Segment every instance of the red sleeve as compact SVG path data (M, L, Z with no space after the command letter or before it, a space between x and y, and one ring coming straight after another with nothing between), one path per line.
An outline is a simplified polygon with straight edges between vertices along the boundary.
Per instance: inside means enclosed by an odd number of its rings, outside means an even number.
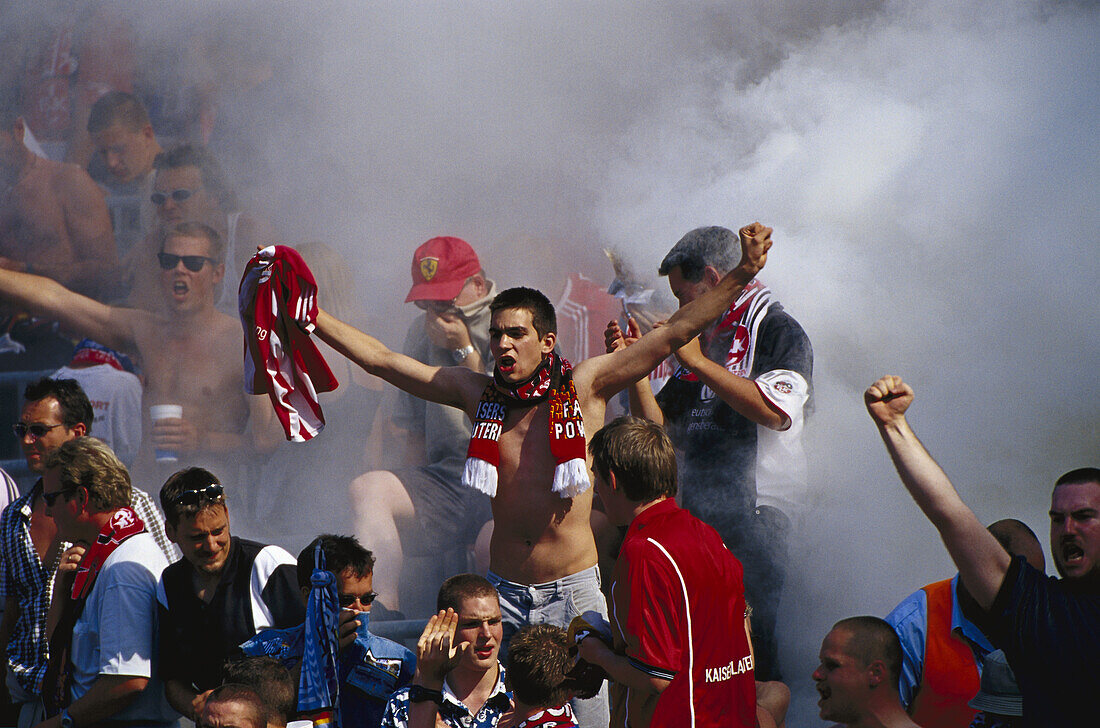
M650 666L676 672L681 666L681 646L685 642L683 624L686 605L680 579L667 554L649 541L638 541L619 557L627 559L627 573L629 597L626 622L624 626L627 656Z

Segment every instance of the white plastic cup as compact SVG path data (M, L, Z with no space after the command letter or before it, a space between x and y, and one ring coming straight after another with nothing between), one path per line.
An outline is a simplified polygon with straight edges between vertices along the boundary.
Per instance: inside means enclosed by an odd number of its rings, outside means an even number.
M181 405L171 404L162 404L149 406L150 417L154 422L159 420L168 419L182 419L183 409ZM155 450L155 458L157 463L174 463L178 462L178 453L172 450L157 448Z

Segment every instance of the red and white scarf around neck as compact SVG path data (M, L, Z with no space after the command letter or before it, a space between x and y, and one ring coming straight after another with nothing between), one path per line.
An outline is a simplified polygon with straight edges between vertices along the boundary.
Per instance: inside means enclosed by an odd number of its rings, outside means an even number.
M744 289L714 328L702 336L701 344L704 354L717 362L717 357L710 356L710 342L728 339L730 344L723 363L726 369L741 377L750 377L755 351L756 336L759 326L772 302L771 290L757 279L753 279ZM680 365L673 374L675 378L685 381L698 381L697 375Z
M514 385L507 383L495 371L493 381L488 384L477 406L462 482L492 497L496 495L500 457L499 442L508 408L534 406L549 398L550 402L549 427L550 449L556 461L552 491L563 498L574 498L590 488L586 460L586 444L581 411L573 380L571 364L551 351L528 380Z

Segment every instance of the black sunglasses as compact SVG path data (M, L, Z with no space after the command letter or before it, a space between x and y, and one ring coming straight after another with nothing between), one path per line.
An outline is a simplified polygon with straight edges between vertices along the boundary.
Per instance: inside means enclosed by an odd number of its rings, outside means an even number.
M32 441L42 437L51 430L62 425L61 424L47 425L39 423L28 424L20 422L13 425L13 431L18 438L23 439L28 432L32 437Z
M53 507L56 501L60 496L73 491L77 488L74 487L66 487L61 490L49 493L42 491L42 497L44 502L47 507Z
M166 193L158 191L154 192L150 195L150 199L153 204L157 206L163 205L169 197L177 203L182 202L190 198L197 190L182 188L178 188Z
M204 488L184 491L174 498L173 503L179 506L193 506L197 505L204 499L210 501L216 501L224 496L224 489L222 485L218 484L210 484Z
M346 594L338 594L338 599L340 607L345 609L349 608L358 600L364 607L369 606L374 602L378 594L372 591L362 595Z
M207 261L213 265L216 261L212 258L204 256L190 255L182 256L160 252L158 256L160 267L165 270L171 270L175 268L182 259L186 269L192 272L200 272Z

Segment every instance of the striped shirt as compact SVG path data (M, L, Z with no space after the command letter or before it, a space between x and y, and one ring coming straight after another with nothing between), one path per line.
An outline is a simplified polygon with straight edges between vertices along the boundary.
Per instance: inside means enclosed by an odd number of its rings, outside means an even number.
M39 695L48 660L48 641L45 633L46 619L51 597L53 578L62 554L72 544L62 541L48 564L42 564L29 534L34 499L41 492L42 484L39 479L29 492L11 503L0 516L0 558L3 564L3 577L0 581L0 599L15 599L19 614L7 647L8 667L24 690ZM179 551L166 537L162 515L148 494L132 487L131 506L143 521L168 559L172 561L179 558Z

